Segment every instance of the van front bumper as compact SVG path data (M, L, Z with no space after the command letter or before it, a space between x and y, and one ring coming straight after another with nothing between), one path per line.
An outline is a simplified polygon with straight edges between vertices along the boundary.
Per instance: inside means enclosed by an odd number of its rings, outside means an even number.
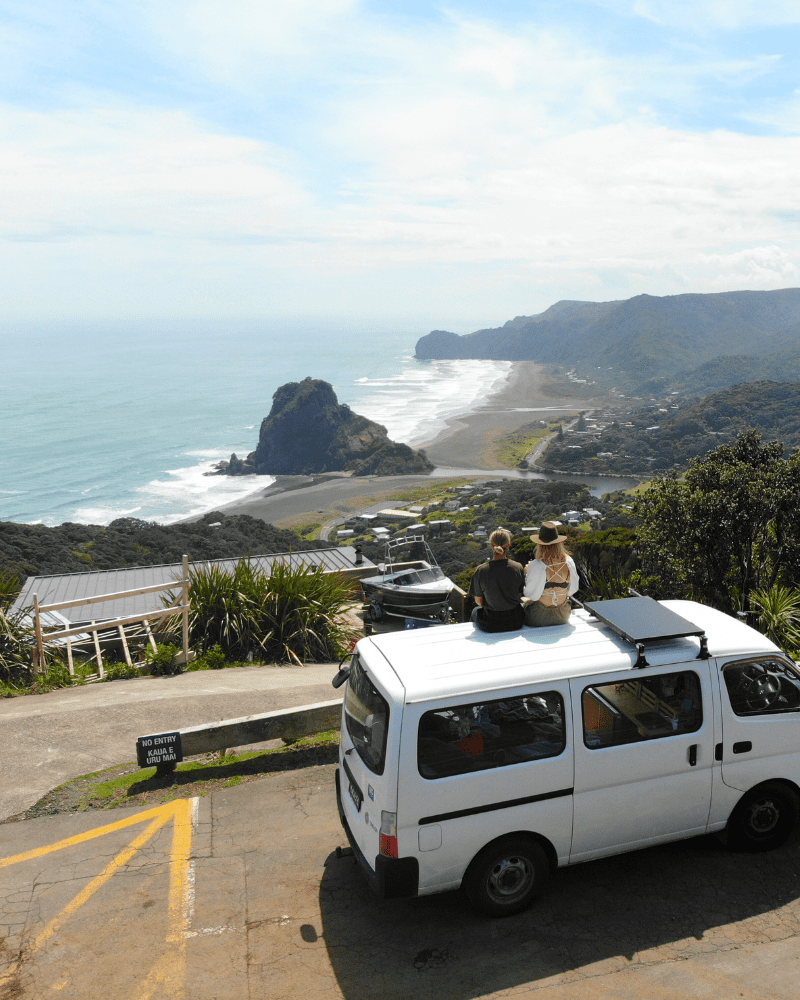
M419 864L417 858L387 858L380 854L376 856L374 869L369 863L352 834L344 812L341 795L339 767L337 767L335 777L337 804L340 820L345 831L350 845L373 891L382 899L410 898L418 895L419 877Z

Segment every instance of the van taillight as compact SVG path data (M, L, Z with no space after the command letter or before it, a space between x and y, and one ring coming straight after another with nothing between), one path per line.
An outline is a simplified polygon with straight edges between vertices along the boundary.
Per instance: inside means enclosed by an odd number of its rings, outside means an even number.
M381 815L380 838L380 854L386 857L393 858L398 858L397 833L397 818L396 813L382 810Z

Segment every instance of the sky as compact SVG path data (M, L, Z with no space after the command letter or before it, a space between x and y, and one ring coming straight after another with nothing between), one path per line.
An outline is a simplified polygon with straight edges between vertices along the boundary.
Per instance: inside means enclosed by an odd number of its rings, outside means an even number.
M800 0L457 0L451 3L369 0L56 0L0 0L0 307L7 319L34 321L66 317L291 316L405 320L461 331L540 312L559 299L611 300L636 296L800 286Z

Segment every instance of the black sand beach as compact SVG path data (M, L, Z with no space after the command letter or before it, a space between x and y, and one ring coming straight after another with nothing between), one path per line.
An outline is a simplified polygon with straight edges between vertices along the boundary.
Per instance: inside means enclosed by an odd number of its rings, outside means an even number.
M289 527L342 517L401 495L404 489L435 484L436 480L448 476L480 475L482 471L498 473L493 446L497 440L532 421L576 413L598 404L601 400L588 397L568 397L552 386L544 367L536 362L515 362L510 376L501 389L489 396L480 407L451 419L447 428L430 441L414 447L423 447L437 469L430 475L418 475L352 478L345 476L280 476L271 488L223 508L227 515L245 514L279 525Z

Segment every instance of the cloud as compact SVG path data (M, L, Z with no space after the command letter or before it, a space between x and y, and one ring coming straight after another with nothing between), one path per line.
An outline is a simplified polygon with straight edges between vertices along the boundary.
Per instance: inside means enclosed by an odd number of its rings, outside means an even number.
M411 307L467 311L529 312L560 297L600 297L794 282L800 247L792 213L800 212L800 141L792 135L742 135L728 127L702 131L692 117L701 105L730 102L730 90L773 73L774 57L725 53L653 51L621 57L569 26L519 23L512 28L450 10L437 20L393 20L351 0L304 0L279 6L247 0L226 7L204 1L111 8L117 28L126 23L149 60L141 79L95 85L59 70L57 96L33 110L9 99L0 108L0 176L5 202L0 227L0 291L9 310L114 310L258 312L267 308L374 312ZM70 41L77 67L88 42Z
M769 4L757 0L595 0L598 6L622 15L636 15L660 25L678 26L688 34L697 29L704 29L713 26L731 30L742 28L768 27L800 23L800 10L795 0L770 0Z
M700 262L717 274L710 282L713 287L722 289L735 288L769 289L800 285L800 268L781 246L771 245L750 248L727 254L700 255Z

